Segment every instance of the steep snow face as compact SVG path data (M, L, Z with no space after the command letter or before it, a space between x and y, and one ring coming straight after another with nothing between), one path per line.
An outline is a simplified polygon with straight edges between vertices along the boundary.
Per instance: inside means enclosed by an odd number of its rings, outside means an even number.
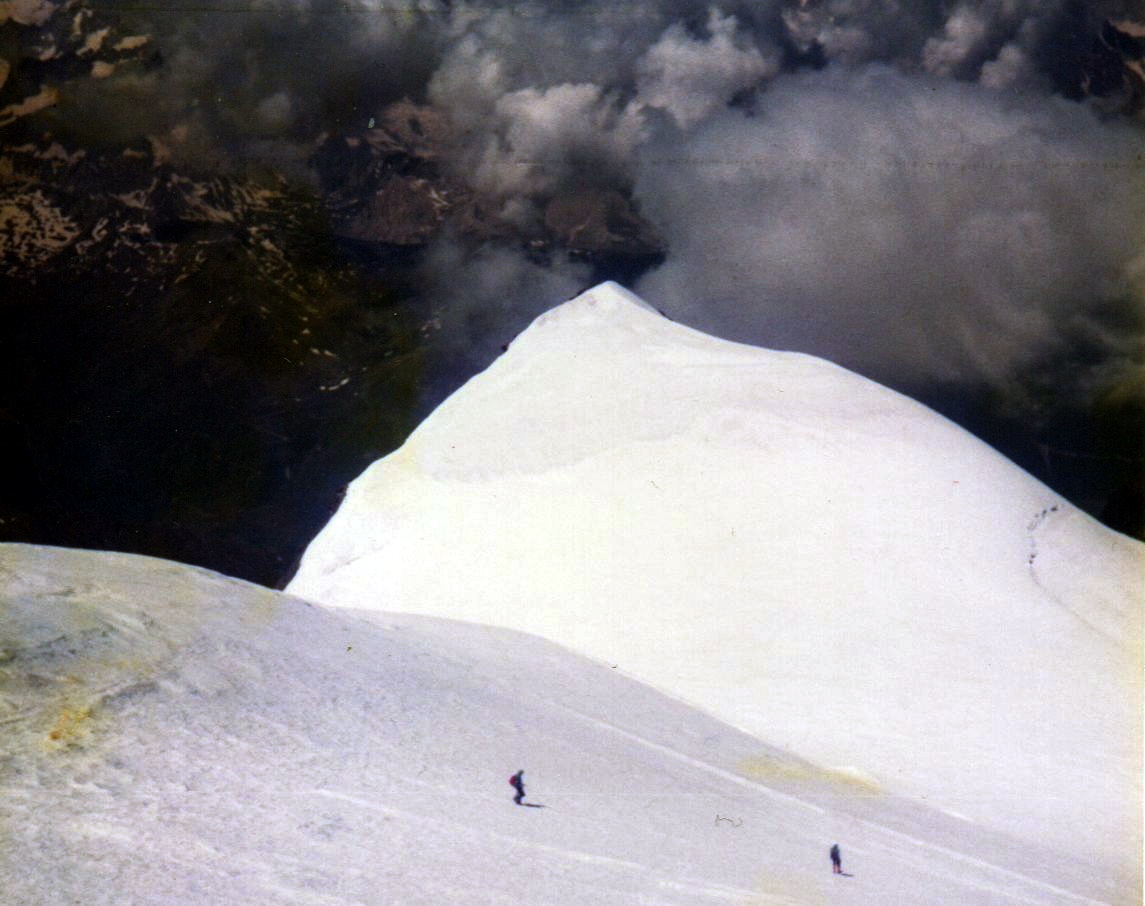
M977 822L1136 872L1140 855L1141 623L1142 545L1106 530L960 428L908 399L819 359L723 342L670 322L615 284L604 284L540 317L499 360L446 401L394 454L374 464L352 484L338 513L311 545L288 591L330 605L446 616L533 632L606 661L727 721L824 765L857 767L883 787L926 799Z
M424 618L340 613L210 573L148 558L0 545L0 886L6 906L141 904L570 904L1023 904L1125 903L1132 900L1132 881L879 792L856 776L816 769L598 664L521 633ZM507 777L523 766L530 808L514 806ZM826 850L839 841L848 878L831 875Z

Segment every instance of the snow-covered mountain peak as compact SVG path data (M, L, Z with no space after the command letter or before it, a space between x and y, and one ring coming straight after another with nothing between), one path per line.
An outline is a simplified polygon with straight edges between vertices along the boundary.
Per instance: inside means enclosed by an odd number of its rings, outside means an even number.
M765 739L827 766L853 766L887 788L924 798L977 821L1115 864L1139 849L1141 685L1139 647L1145 546L1103 528L962 429L911 400L818 358L728 343L674 323L605 284L541 317L491 366L438 407L399 450L374 464L351 485L339 511L310 546L289 591L330 605L444 616L533 632L610 663Z

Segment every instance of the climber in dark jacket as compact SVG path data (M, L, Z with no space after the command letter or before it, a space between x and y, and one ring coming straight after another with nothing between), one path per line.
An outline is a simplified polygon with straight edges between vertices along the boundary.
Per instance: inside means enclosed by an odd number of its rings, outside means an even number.
M525 795L525 789L523 781L523 769L521 769L509 779L510 783L517 791L513 801L520 806Z
M841 855L839 846L837 843L832 845L830 852L830 857L832 864L833 872L837 874L842 874Z

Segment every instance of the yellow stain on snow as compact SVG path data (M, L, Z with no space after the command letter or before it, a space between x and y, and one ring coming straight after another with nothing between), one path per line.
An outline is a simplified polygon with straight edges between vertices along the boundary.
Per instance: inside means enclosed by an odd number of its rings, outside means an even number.
M52 751L58 751L69 748L80 746L87 741L91 734L93 721L93 707L89 705L63 706L57 713L54 724L48 732L44 741L45 747Z
M824 768L805 762L768 755L745 758L737 767L739 773L746 778L786 786L814 785L836 794L867 798L882 795L883 791L876 780L857 770L844 768L834 769Z
M778 873L766 873L759 876L753 886L756 892L743 901L743 906L822 906L829 901L828 896L821 877L804 871Z

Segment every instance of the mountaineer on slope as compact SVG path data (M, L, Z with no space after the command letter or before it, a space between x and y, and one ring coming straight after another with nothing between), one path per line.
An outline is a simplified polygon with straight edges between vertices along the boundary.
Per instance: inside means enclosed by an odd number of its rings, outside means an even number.
M525 795L525 789L523 779L523 768L509 778L509 782L516 790L516 794L513 801L518 805L522 805L522 801Z

